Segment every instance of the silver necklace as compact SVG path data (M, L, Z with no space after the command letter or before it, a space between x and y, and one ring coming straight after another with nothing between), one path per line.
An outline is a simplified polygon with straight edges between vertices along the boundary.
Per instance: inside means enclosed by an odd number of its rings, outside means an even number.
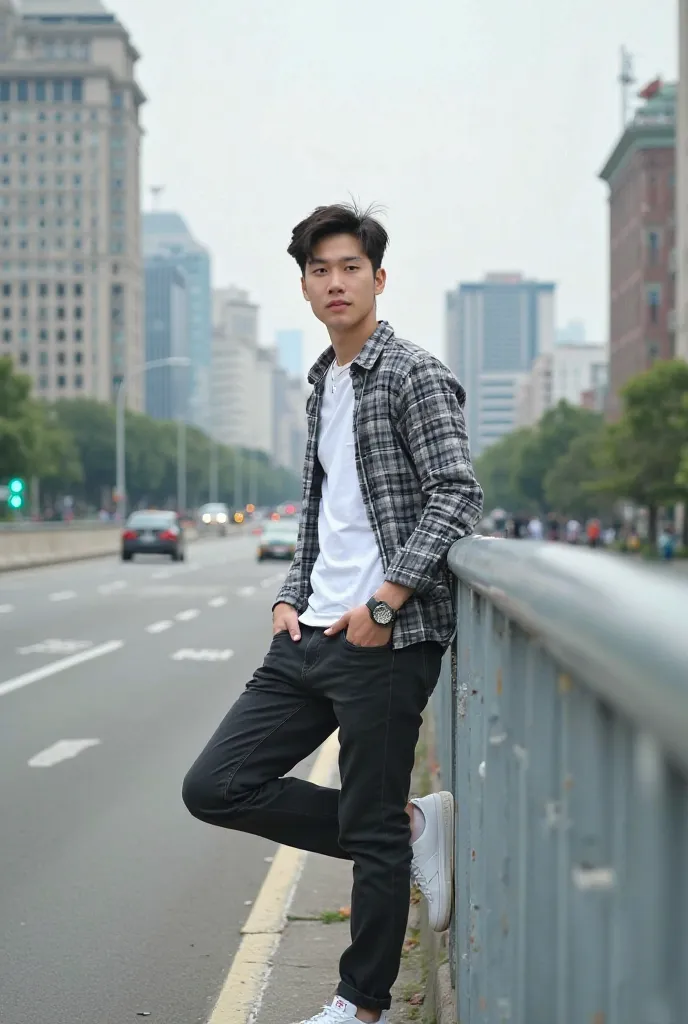
M336 360L334 360L331 365L330 369L331 383L331 388L332 394L336 393L337 384L336 383L339 378L349 369L349 364L345 365L335 377L334 368L336 364Z

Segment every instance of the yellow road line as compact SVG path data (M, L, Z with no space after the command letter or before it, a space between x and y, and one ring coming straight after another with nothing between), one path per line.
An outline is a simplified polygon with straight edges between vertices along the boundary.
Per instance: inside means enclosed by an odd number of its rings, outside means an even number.
M289 847L280 846L241 933L242 939L208 1024L250 1024L254 1020L267 984L274 956L286 923L286 915L305 861L305 853ZM336 732L324 743L308 778L313 784L327 786L331 782L339 751L338 739Z

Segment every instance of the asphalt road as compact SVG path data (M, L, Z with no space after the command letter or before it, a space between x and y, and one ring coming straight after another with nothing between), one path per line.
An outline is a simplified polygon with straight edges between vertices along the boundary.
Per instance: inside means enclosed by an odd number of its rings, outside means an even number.
M187 565L147 558L124 564L111 558L0 575L0 1024L125 1024L146 1018L153 1024L189 1024L207 1021L239 941L241 927L266 873L274 847L266 841L210 828L190 818L179 797L184 773L265 654L270 636L270 608L286 567L279 563L256 564L253 538L203 540L189 547Z

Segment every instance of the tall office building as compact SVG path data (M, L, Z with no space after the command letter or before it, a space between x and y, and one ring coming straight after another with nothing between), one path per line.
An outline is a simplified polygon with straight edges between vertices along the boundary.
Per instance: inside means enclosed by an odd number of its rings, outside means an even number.
M187 280L175 263L158 256L145 260L145 323L146 363L176 357L188 357L188 311ZM145 376L145 412L156 419L188 419L191 390L191 368L184 366L162 366L149 369Z
M224 444L252 448L255 430L258 342L258 307L250 301L248 292L233 286L213 291L212 419L212 432L217 441Z
M610 340L608 414L613 418L620 413L620 390L628 379L648 369L656 359L671 359L675 352L675 174L676 86L657 79L640 91L640 97L645 100L625 127L600 174L609 187Z
M279 365L292 376L301 377L303 373L303 332L299 330L281 330L276 332L276 343Z
M47 400L83 396L111 401L122 378L128 376L128 403L137 410L143 409L143 381L132 372L142 364L144 351L139 199L140 128L139 113L144 97L134 77L139 56L122 24L97 0L24 0L20 7L10 0L0 0L0 353L10 355L21 370L32 377L37 395Z
M483 282L463 283L447 295L446 306L447 362L467 391L466 420L472 452L476 456L516 427L518 387L539 354L552 351L555 337L554 316L555 284L525 279L517 273L487 275Z
M196 240L182 217L174 212L155 211L143 214L143 250L145 258L159 257L176 264L187 280L187 322L186 326L188 353L191 363L190 371L191 385L187 420L203 430L209 430L211 425L212 300L211 287L211 259L208 249Z

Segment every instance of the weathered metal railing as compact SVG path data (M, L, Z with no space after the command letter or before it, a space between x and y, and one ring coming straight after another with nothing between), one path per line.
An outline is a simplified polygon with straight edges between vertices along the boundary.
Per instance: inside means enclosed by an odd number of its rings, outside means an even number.
M436 737L443 784L453 789L458 804L455 884L456 906L450 945L460 1024L686 1024L688 1020L688 583L677 576L611 556L552 544L472 538L454 545L449 562L457 580L459 633L433 700Z

